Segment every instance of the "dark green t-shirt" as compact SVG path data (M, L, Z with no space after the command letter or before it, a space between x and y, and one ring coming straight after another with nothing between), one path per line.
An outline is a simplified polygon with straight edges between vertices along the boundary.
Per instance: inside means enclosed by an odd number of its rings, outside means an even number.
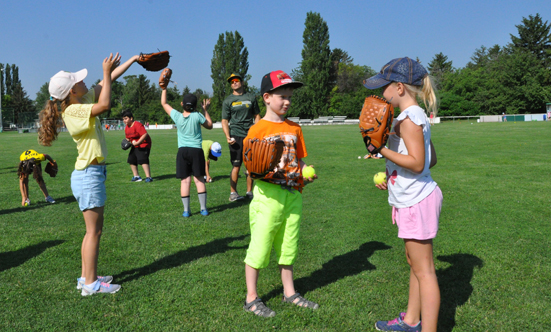
M224 99L222 107L222 119L225 119L229 121L230 131L230 136L246 137L249 129L254 123L255 116L260 113L260 110L254 94L250 93L245 93L242 95L231 95Z

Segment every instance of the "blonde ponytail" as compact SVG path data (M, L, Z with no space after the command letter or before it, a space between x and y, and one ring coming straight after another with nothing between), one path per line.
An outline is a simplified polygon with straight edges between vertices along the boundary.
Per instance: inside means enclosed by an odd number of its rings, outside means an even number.
M53 98L47 101L44 107L39 114L39 122L40 126L38 130L38 141L40 145L47 146L51 146L52 142L57 139L58 135L58 130L61 126L60 113L58 109L58 100ZM65 100L61 101L62 110L64 111L66 107L70 106L70 99L68 95Z
M429 114L433 112L435 117L438 110L438 101L436 95L436 89L434 83L434 81L430 75L426 75L423 79L423 85L419 86L415 85L404 84L407 90L417 98L422 100Z
M423 80L423 84L421 98L426 106L430 114L431 111L434 115L436 117L438 109L438 101L436 95L436 89L434 83L434 81L430 75L427 75Z

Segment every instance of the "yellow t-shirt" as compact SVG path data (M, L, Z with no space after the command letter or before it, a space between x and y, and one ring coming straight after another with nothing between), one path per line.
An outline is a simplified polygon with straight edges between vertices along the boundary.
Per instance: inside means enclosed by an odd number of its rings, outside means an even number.
M78 156L75 165L75 170L83 170L89 166L93 160L97 158L98 163L104 162L107 155L107 149L104 134L100 125L100 121L99 117L91 117L91 112L95 99L95 94L94 89L90 89L87 94L83 96L83 104L73 104L66 108L62 115L63 120L67 129L71 135L73 139L77 144Z
M28 160L33 158L35 159L37 164L40 164L40 162L45 160L46 158L44 155L39 153L34 150L30 149L32 150L27 150L23 152L20 156L20 161L23 161Z

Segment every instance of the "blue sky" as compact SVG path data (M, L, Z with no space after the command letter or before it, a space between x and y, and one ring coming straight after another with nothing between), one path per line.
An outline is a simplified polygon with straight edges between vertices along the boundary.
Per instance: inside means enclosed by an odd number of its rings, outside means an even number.
M481 46L505 45L510 42L510 34L515 34L522 18L539 13L545 21L551 21L551 5L548 0L520 1L499 0L459 1L355 1L349 0L327 1L183 1L164 0L104 1L53 1L5 1L0 8L0 63L16 64L24 88L31 99L35 98L39 88L60 70L76 71L87 67L89 74L85 81L89 86L101 77L101 61L111 52L119 52L124 60L133 55L161 50L169 50L172 56L169 66L180 90L187 85L192 91L199 88L212 93L210 63L218 35L227 31L239 31L249 52L249 72L252 76L251 84L259 87L262 75L270 71L280 69L289 73L301 62L302 36L307 11L319 12L329 26L331 48L340 48L348 52L356 64L369 66L378 71L390 59L403 56L418 57L425 65L432 60L435 54L442 52L458 67L464 67L475 50ZM127 75L145 74L153 82L157 82L159 74L147 72L137 64L127 71Z

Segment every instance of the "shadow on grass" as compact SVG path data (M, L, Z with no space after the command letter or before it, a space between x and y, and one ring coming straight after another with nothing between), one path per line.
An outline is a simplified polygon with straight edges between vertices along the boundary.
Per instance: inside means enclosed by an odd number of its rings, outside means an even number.
M229 179L230 177L230 175L219 175L217 176L216 176L212 178L213 180L213 182L225 179Z
M250 200L246 198L240 200L226 203L221 205L215 206L211 208L208 208L209 213L218 212L222 212L225 210L240 207L244 205L248 205L250 202Z
M26 207L21 206L16 208L8 209L4 210L0 210L0 214L6 214L25 211L30 211L36 209L41 208L47 205L51 205L52 204L45 201L44 201L42 196L41 201L31 200L31 205ZM55 201L54 205L57 204L70 204L76 202L76 199L72 196L65 196L67 197L56 198L54 197ZM20 202L20 200L17 201Z
M466 303L474 290L470 283L472 279L475 267L483 267L483 261L479 258L470 254L451 254L453 255L439 256L437 258L438 260L450 263L450 267L436 271L441 294L441 301L438 327L438 331L451 332L454 328L456 324L455 319L456 311L458 307Z
M167 174L158 176L154 176L151 178L155 181L159 181L169 179L176 179L176 174L174 173L172 174Z
M226 252L227 250L242 249L249 247L247 246L233 247L228 245L232 242L245 239L246 235L235 237L229 237L212 241L208 243L183 250L162 258L148 265L138 268L125 271L113 277L120 283L127 282L155 273L161 270L174 268L191 262L198 259Z
M46 241L33 245L29 246L25 248L14 251L0 253L0 272L16 267L37 256L43 253L47 249L58 245L66 241L63 240L53 240L51 241Z
M368 270L374 270L377 268L367 260L378 250L387 250L393 248L379 241L372 241L363 244L357 249L342 255L336 256L329 261L323 264L321 269L313 272L310 276L301 278L295 280L295 289L302 294L324 287L346 277L352 276ZM272 298L282 296L284 287L280 286L261 298L267 301Z
M18 171L18 165L17 165L9 167L1 168L0 169L0 174L4 174L13 173L17 174L17 169ZM16 179L17 177L17 175L16 174Z
M154 181L155 180L159 180L157 181L168 179L176 179L176 175L175 173L173 174L167 174L159 176L156 176L152 177ZM230 176L228 175L222 175L220 176L216 176L212 178L213 180L213 182L224 179L229 179Z

